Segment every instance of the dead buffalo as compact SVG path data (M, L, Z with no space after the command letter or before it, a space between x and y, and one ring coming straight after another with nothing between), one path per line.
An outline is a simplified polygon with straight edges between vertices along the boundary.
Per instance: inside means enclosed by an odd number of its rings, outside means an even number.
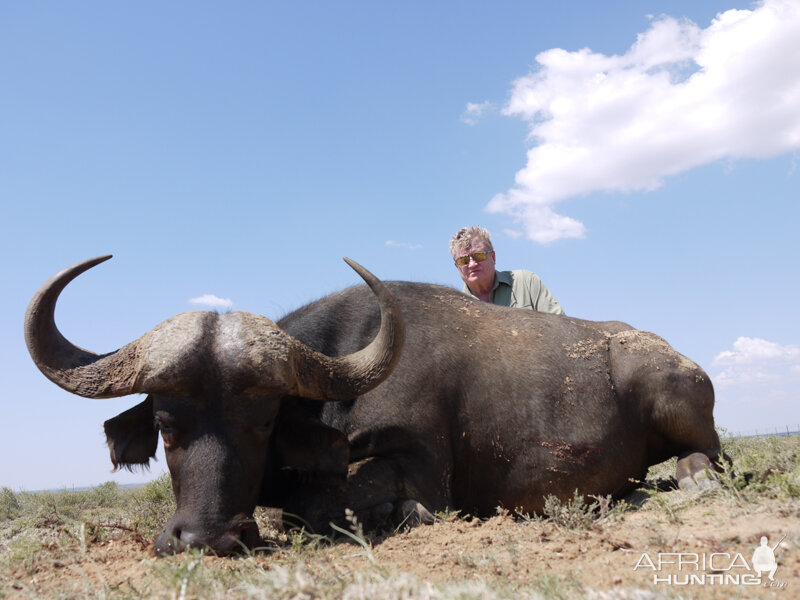
M617 322L595 322L485 304L446 287L406 282L381 283L365 270L350 263L369 284L344 290L299 309L277 322L249 313L190 312L176 316L116 352L100 356L75 347L58 333L53 317L56 299L70 281L108 256L70 266L43 285L29 305L25 329L29 350L38 367L56 384L79 395L100 398L147 392L145 401L104 424L114 466L146 464L154 454L160 429L177 501L177 512L155 543L157 553L173 552L187 546L208 546L221 553L258 543L251 513L256 505L278 506L321 528L349 507L368 525L383 517L422 519L447 507L479 515L490 515L498 505L538 512L549 493L565 498L575 492L620 496L629 492L650 466L677 454L679 484L686 489L700 486L721 449L713 420L713 387L705 372L658 337Z

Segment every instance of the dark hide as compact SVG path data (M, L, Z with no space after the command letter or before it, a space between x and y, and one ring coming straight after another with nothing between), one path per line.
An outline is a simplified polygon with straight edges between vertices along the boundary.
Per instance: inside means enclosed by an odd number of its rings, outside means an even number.
M292 398L283 401L272 441L269 466L263 481L258 504L284 508L284 518L288 524L302 526L319 532L327 529L331 502L343 499L351 451L346 436L340 431L322 423L312 409L316 408L317 402L304 407L302 399Z
M575 493L621 496L630 491L651 465L678 455L682 486L691 488L720 452L713 421L713 391L708 375L658 337L617 322L600 323L480 303L454 290L432 285L397 282L387 284L401 307L407 328L402 358L383 384L356 399L325 403L292 396L250 392L235 378L208 367L181 395L155 396L105 423L114 465L141 464L154 452L153 418L161 430L179 509L155 545L158 552L172 552L188 545L209 545L220 553L258 544L251 511L257 504L281 507L289 520L323 531L350 506L368 527L383 517L403 518L416 501L434 512L448 507L476 515L491 515L497 506L539 512L548 493L566 498ZM380 323L378 304L366 286L360 286L326 297L285 317L277 325L312 348L330 356L345 356L362 348L374 338ZM208 540L198 533L208 529L217 532Z
M297 401L285 400L281 408L278 426L273 436L276 460L282 470L293 472L299 479L329 477L342 479L346 476L349 459L349 445L343 433L320 422L311 411L304 410Z
M430 510L459 509L474 515L491 515L498 505L539 512L548 493L567 499L575 492L622 497L635 486L631 479L643 479L649 466L672 456L688 457L679 464L687 488L717 456L720 450L712 414L714 399L710 378L695 364L673 350L662 338L618 322L597 322L484 304L449 288L416 283L388 283L407 321L404 355L390 377L376 389L352 401L308 406L327 424L345 433L351 449L347 492L334 500L335 493L319 493L317 513L340 519L344 506L355 509L367 523L389 503L395 508L408 499L418 500ZM379 318L376 304L365 287L355 287L325 298L283 318L278 326L313 348L331 356L346 354L362 347L377 331Z

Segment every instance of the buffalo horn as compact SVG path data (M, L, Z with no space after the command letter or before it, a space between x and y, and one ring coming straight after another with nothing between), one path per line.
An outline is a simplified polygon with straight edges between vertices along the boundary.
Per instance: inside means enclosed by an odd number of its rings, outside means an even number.
M57 300L64 288L81 273L109 259L110 255L86 260L63 270L47 281L36 293L29 304L25 319L25 339L32 359L45 376L65 390L89 398L107 398L142 392L150 392L147 388L153 385L151 365L145 364L152 340L150 333L112 353L100 355L75 346L62 335L55 324L54 313ZM314 351L298 340L283 333L291 371L277 378L285 382L287 393L317 400L340 400L351 399L376 387L389 375L400 357L405 335L403 316L394 298L383 283L368 271L353 261L344 259L364 279L377 296L381 313L381 327L375 339L362 350L343 357L329 357Z
M109 398L135 393L135 383L139 361L138 341L133 342L114 352L101 355L85 350L72 344L59 332L54 319L55 305L62 290L81 273L109 259L111 254L83 261L61 271L48 280L35 294L28 306L24 324L26 344L34 362L44 375L63 389L85 397L96 398Z
M297 340L294 350L295 380L297 384L296 394L303 397L322 400L347 400L370 391L387 378L400 358L405 337L405 329L402 313L393 296L385 285L369 271L351 259L345 258L345 262L361 276L377 297L381 313L381 326L374 340L363 349L347 356L333 358L313 351Z

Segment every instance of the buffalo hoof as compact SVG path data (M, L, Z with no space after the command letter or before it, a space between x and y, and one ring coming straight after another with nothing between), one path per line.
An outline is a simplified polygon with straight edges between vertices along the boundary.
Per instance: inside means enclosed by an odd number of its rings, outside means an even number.
M704 491L714 489L721 487L720 483L714 476L710 476L703 474L698 474L694 476L688 476L678 480L678 487L685 491Z
M720 484L715 474L715 470L708 457L704 453L696 452L683 457L678 460L676 471L676 478L680 489L687 491L702 491L720 487Z
M432 524L437 520L424 505L417 501L412 499L408 499L400 503L398 508L399 526L415 527L422 524Z

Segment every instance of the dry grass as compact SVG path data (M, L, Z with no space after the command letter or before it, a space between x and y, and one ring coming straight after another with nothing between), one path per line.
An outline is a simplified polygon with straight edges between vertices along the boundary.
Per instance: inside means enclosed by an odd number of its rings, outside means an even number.
M197 550L161 560L150 555L147 546L174 510L168 477L136 490L122 490L110 483L86 492L31 493L0 489L0 597L46 598L195 598L400 599L613 598L617 599L767 597L793 597L800 588L800 463L797 436L723 440L734 465L721 475L719 488L698 495L669 490L675 462L654 467L639 494L628 503L612 503L607 499L575 495L567 502L549 498L545 515L512 515L505 511L486 521L444 512L437 524L380 536L365 535L356 520L337 540L296 530L283 531L275 526L274 513L260 508L255 516L265 541L264 549L236 558L218 558ZM788 589L745 589L731 586L683 588L653 585L647 575L632 569L642 552L752 552L760 535L768 535L771 541L786 536L780 548L778 575Z

